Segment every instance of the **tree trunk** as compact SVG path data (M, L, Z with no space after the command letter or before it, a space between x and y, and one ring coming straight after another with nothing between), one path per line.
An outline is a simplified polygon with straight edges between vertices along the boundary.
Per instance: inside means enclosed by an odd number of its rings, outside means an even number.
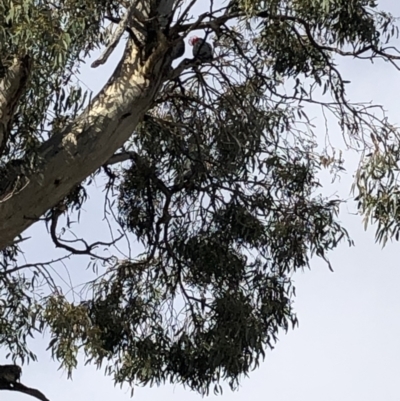
M110 79L103 89L80 116L60 133L45 142L39 150L40 166L36 173L21 177L21 173L13 173L12 165L0 175L0 250L11 244L15 238L36 221L48 210L64 198L73 188L101 166L129 139L138 123L151 105L154 98L161 87L165 74L171 61L167 54L169 49L167 43L160 42L147 61L140 61L135 47L129 40L123 58Z

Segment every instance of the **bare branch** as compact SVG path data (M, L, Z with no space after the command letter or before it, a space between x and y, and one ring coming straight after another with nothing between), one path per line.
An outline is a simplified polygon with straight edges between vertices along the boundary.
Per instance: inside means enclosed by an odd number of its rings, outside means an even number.
M2 381L0 381L0 390L5 390L21 392L36 398L42 401L49 401L49 400L43 393L36 389L27 387L21 383L15 382L17 383L10 383Z
M173 80L179 77L184 70L188 69L197 65L202 64L200 63L202 62L197 59L189 59L185 58L185 59L181 61L177 67L170 71L169 75L168 76L168 80Z
M104 166L108 166L119 163L129 160L131 160L134 158L135 154L136 153L132 152L124 151L126 152L122 152L114 154L107 162Z
M134 9L137 7L134 1L130 6L124 16L119 23L119 25L111 37L110 42L104 51L99 58L92 63L91 67L95 68L105 63L108 59L117 46L124 32L128 27L128 25L134 13ZM137 39L136 35L129 28L129 33L135 44L139 48L143 47L142 46L141 42Z
M84 255L88 255L106 261L110 259L93 254L92 252L95 248L99 246L103 246L108 247L119 241L123 236L123 235L113 241L107 243L98 241L90 245L86 243L83 239L77 240L85 245L85 249L77 249L73 247L66 244L65 241L62 241L58 238L56 230L59 217L66 211L63 205L60 206L53 209L52 213L50 229L50 233L52 240L56 247L64 249L73 254ZM76 240L72 242L77 242Z

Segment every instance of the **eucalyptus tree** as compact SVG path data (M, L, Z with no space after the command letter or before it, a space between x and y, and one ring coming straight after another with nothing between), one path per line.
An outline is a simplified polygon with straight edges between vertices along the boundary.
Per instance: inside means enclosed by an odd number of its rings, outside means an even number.
M398 134L379 108L352 103L346 96L346 79L339 68L341 58L383 59L397 68L398 56L390 41L397 33L396 20L370 0L190 0L3 0L0 4L0 208L1 288L0 343L15 361L36 359L27 342L27 337L46 330L50 333L49 351L71 375L80 353L90 363L105 367L116 383L143 384L176 382L202 393L219 390L223 381L235 389L241 377L257 367L280 333L298 324L292 305L294 290L291 279L293 272L307 268L313 254L328 262L327 253L349 237L337 218L340 200L322 197L317 173L327 166L334 174L343 170L342 161L317 150L318 141L306 106L317 105L337 120L344 136L365 150L391 140L395 145ZM104 242L104 232L95 243L66 235L69 219L82 213L93 178L100 175L106 180L105 215L110 221L111 242ZM46 224L53 244L63 252L62 258L44 263L20 262L28 239L23 232L34 224ZM79 67L99 48L102 54L92 62L93 74L111 59L118 44L126 46L117 67L96 97L80 86ZM94 276L74 298L51 268L59 262L80 263L88 257L95 267ZM213 59L181 58L184 44L195 34L213 45ZM118 247L121 239L140 242L143 253L121 255ZM12 386L0 387L22 391L18 383Z

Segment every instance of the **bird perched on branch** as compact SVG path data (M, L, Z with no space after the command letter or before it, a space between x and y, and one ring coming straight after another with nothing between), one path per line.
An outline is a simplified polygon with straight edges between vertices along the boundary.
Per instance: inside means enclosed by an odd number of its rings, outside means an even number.
M212 60L213 58L213 49L212 45L205 40L200 38L196 36L193 37L189 39L189 44L194 47L193 48L193 55L194 57L202 62L208 62Z
M13 384L19 381L21 376L22 371L20 366L16 365L0 365L0 383L4 383Z
M174 44L174 46L172 50L172 58L173 60L179 58L184 55L185 49L185 43L182 37Z

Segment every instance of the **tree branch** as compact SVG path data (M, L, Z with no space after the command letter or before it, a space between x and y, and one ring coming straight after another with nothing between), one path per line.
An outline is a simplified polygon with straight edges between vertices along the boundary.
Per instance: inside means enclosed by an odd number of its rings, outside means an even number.
M110 259L110 258L103 257L93 254L94 249L100 246L108 247L115 244L117 242L124 236L122 235L116 239L108 243L99 241L89 245L85 240L81 239L69 241L71 243L75 243L79 242L84 245L85 249L78 249L71 246L60 240L57 235L57 225L59 217L67 210L63 205L58 206L60 207L55 207L52 212L50 228L50 234L53 242L56 247L64 249L73 254L80 255L86 255L106 261Z
M170 60L167 56L169 47L160 43L148 60L139 59L137 48L128 40L123 57L110 80L81 115L61 132L53 136L38 149L38 159L42 162L34 171L25 173L23 187L8 198L7 188L14 188L8 178L12 165L6 167L0 178L0 188L6 188L0 195L4 199L0 204L0 250L12 243L15 237L38 220L48 210L56 205L78 184L104 164L129 138L137 125L153 102L165 79L166 65Z
M129 160L133 160L135 156L135 152L131 152L126 151L118 153L117 153L112 156L105 164L105 166L108 166L123 162Z
M185 59L181 61L177 67L171 70L170 71L168 75L168 80L173 80L177 78L181 75L183 71L192 67L198 66L201 62L200 60L196 59L189 59L185 58Z
M15 382L17 383L8 383L1 381L0 382L0 390L5 390L21 392L36 398L42 401L49 401L47 397L37 389L27 387L21 383Z
M134 9L136 8L136 4L132 3L127 10L123 18L121 19L117 28L111 37L110 42L104 51L97 60L94 61L91 65L92 68L95 68L105 63L108 59L117 46L125 30L129 28L128 25L131 20L134 13ZM131 29L129 29L129 33L136 46L137 46L140 50L143 46Z

